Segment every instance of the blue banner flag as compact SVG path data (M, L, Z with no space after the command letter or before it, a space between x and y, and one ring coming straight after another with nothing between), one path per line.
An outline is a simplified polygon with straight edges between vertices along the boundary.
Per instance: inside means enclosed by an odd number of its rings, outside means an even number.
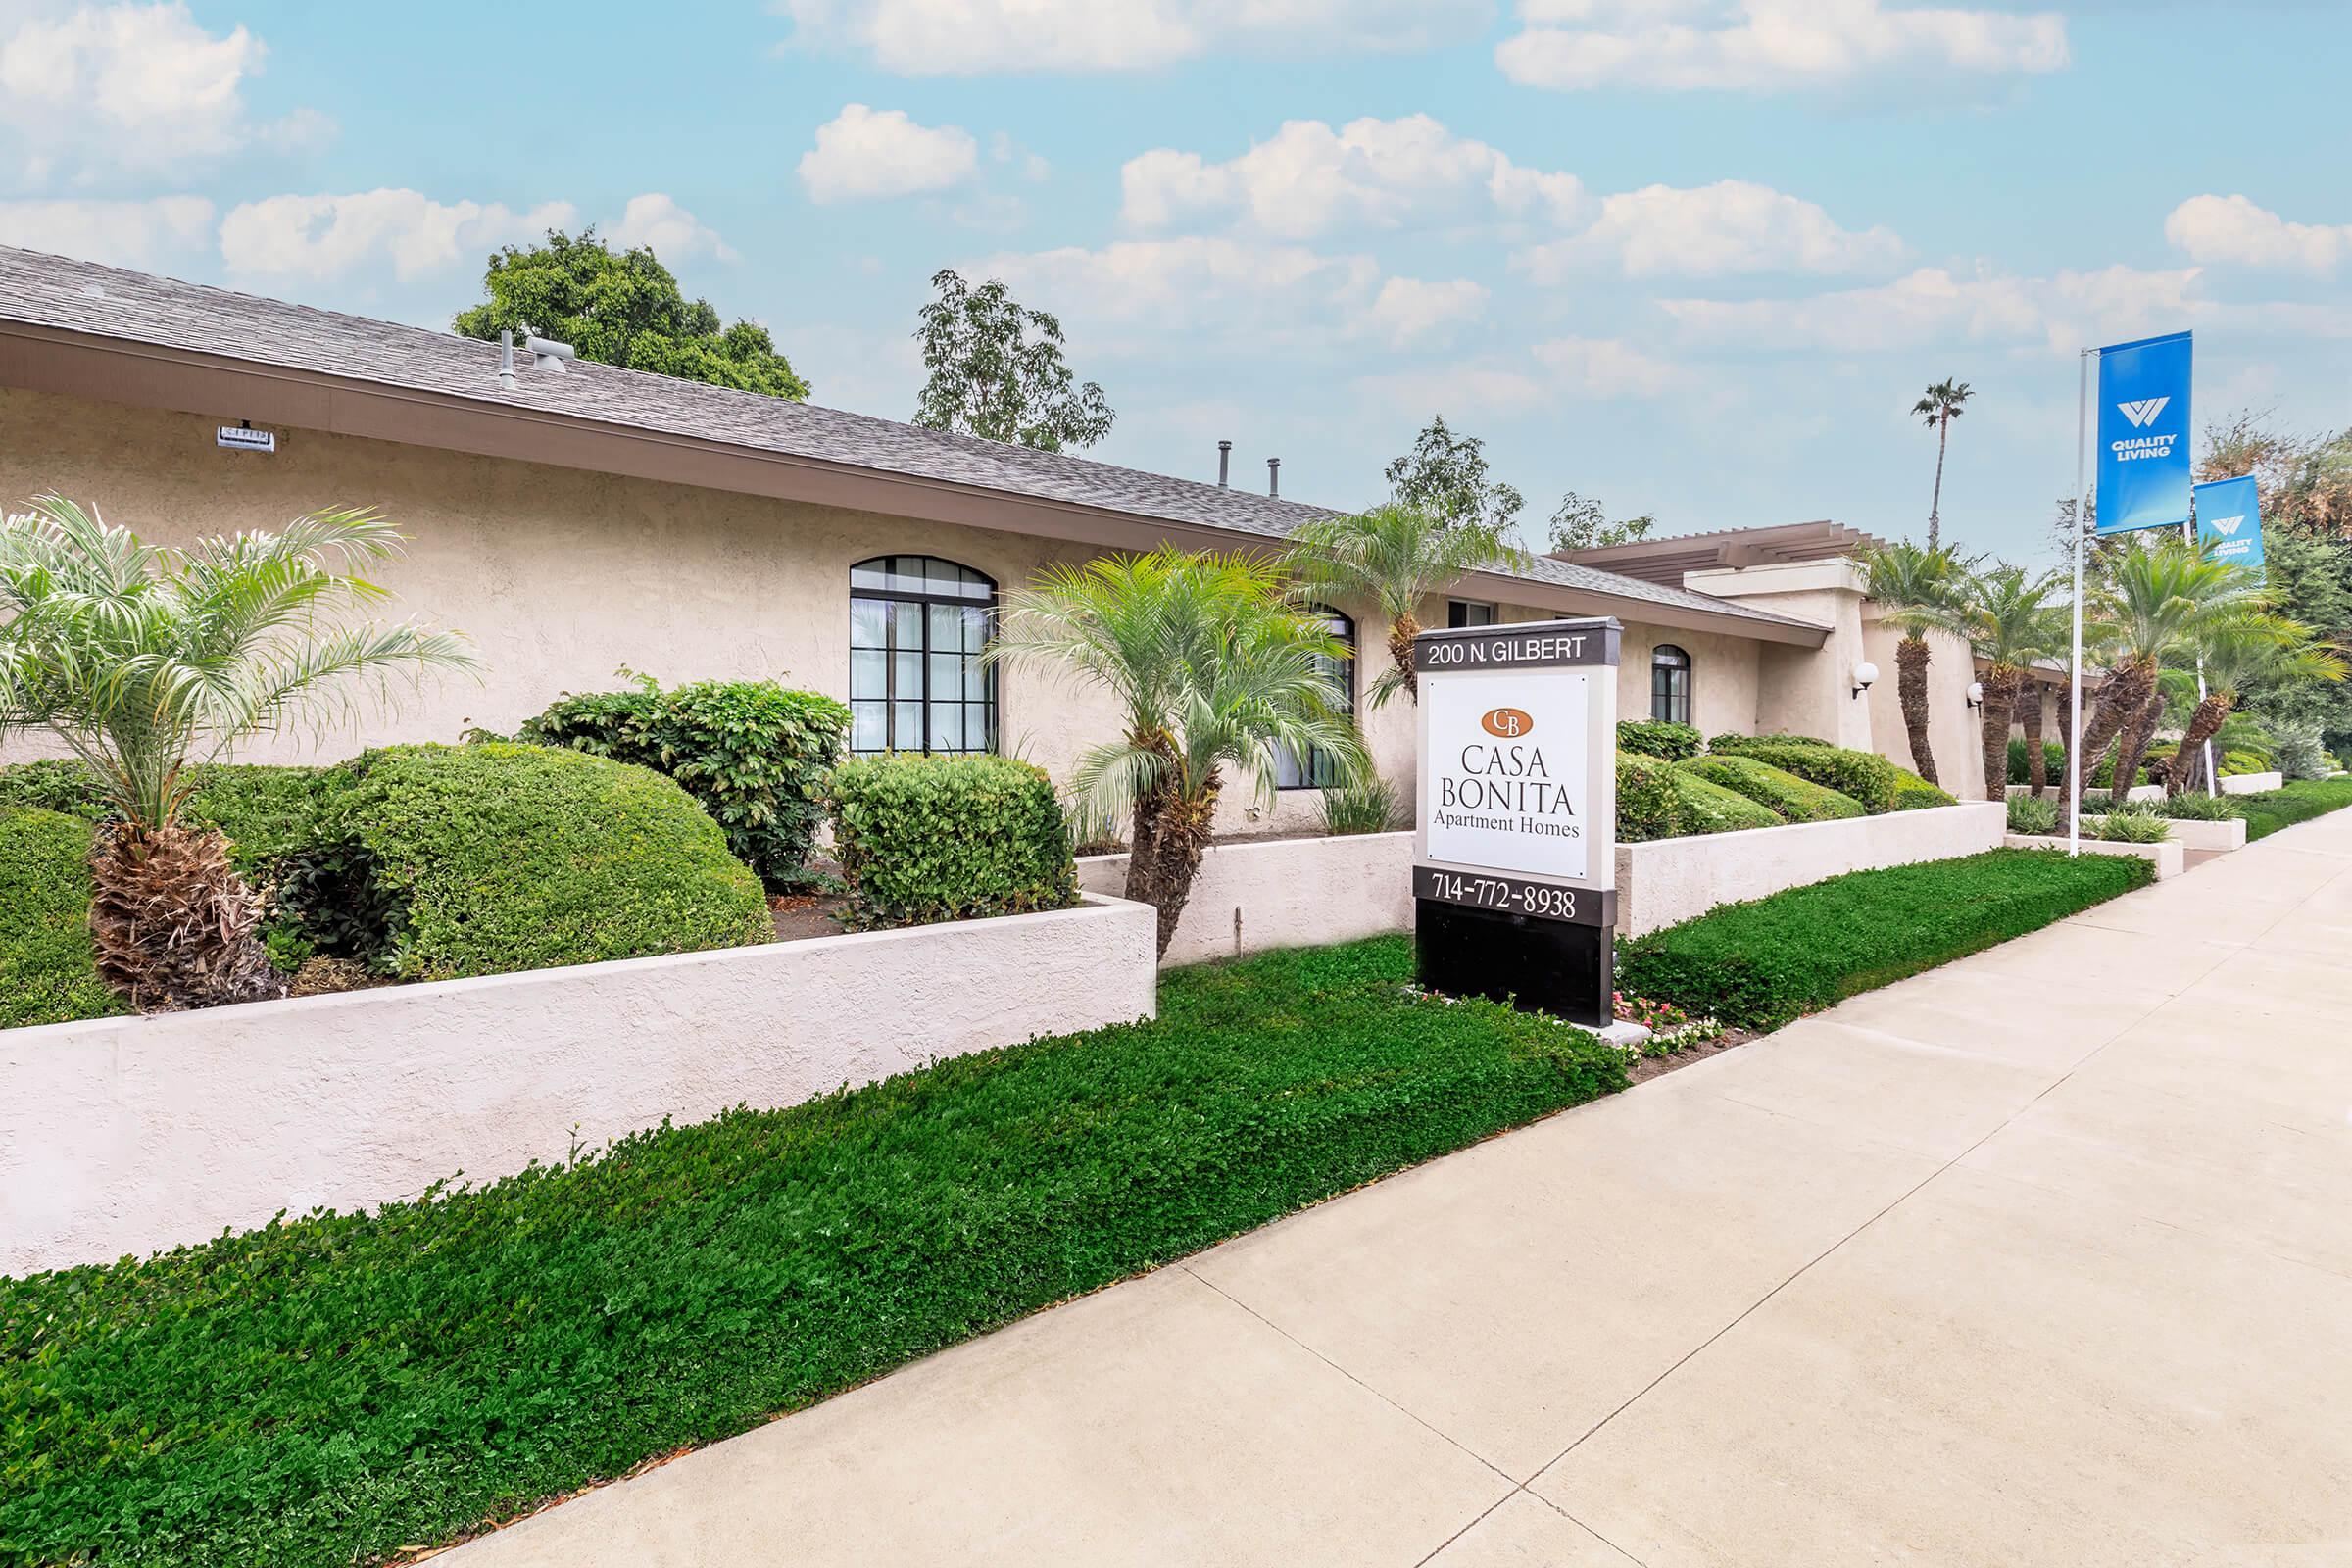
M2243 566L2260 566L2263 563L2257 481L2251 474L2193 486L2199 537L2207 547L2211 559Z
M2191 484L2190 430L2191 334L2182 332L2107 347L2099 352L2099 406L2095 532L2106 535L2158 526L2180 526L2188 521Z

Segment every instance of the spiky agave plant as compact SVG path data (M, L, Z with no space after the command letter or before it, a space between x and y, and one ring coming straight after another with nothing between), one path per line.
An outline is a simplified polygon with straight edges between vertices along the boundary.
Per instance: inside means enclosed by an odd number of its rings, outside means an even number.
M1390 624L1388 644L1393 665L1372 684L1366 696L1378 708L1400 690L1418 702L1411 653L1421 603L1477 570L1525 564L1527 554L1511 543L1502 527L1468 518L1447 522L1412 506L1393 502L1354 515L1318 518L1296 531L1287 566L1301 600L1372 606Z
M265 998L280 991L255 933L262 902L231 865L222 834L181 822L196 765L220 759L241 742L305 721L320 726L358 711L353 686L372 680L380 697L389 678L474 664L461 638L409 622L344 621L349 612L390 597L351 567L397 554L402 537L372 510L333 510L299 517L281 531L208 538L185 550L154 546L61 496L45 495L0 523L0 733L44 728L88 766L113 809L93 861L95 888L90 919L102 976L143 1009L165 1009Z
M1123 712L1123 734L1085 753L1071 779L1081 836L1097 835L1125 818L1131 825L1126 896L1157 908L1159 951L1165 952L1190 892L1229 768L1250 777L1264 802L1273 803L1278 754L1332 756L1344 777L1359 776L1370 765L1352 719L1337 709L1329 669L1349 653L1319 615L1298 609L1278 566L1242 556L1191 555L1163 548L1149 555L1102 558L1077 566L1053 566L1007 599L1001 631L984 658L1042 665L1108 687Z

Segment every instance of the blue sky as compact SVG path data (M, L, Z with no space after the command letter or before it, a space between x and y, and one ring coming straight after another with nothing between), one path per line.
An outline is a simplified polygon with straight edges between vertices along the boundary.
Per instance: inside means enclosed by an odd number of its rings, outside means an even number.
M2252 406L2305 430L2352 424L2352 185L2342 173L2341 66L2352 54L2352 9L2339 4L1922 5L1867 0L693 0L659 11L604 4L0 3L0 239L434 326L476 298L484 254L558 221L650 240L692 291L766 323L825 403L905 418L921 377L907 334L938 267L1005 276L1024 301L1063 316L1077 371L1105 385L1120 420L1095 457L1208 478L1223 435L1249 484L1279 455L1288 495L1345 505L1376 498L1381 467L1434 412L1487 440L1496 472L1526 492L1531 536L1569 488L1679 531L1823 516L1893 536L1924 527L1935 441L1907 413L1925 383L1956 375L1979 394L1955 428L1942 508L1947 534L2023 558L2044 551L2052 499L2071 485L2076 347L2187 326L2198 332L2200 417Z

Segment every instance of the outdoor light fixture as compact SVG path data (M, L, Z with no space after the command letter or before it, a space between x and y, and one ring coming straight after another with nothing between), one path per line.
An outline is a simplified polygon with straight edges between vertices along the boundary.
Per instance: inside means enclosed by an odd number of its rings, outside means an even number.
M1853 681L1852 696L1857 700L1876 682L1879 672L1875 663L1866 661L1857 663L1854 668L1852 677Z
M1984 704L1984 688L1982 683L1972 681L1966 691L1966 706L1972 710L1982 708Z

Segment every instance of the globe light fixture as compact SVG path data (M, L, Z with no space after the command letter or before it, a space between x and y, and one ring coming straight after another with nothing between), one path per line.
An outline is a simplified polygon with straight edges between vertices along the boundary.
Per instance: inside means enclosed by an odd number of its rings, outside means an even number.
M1858 700L1878 679L1879 671L1875 663L1867 661L1856 663L1852 675L1853 683L1852 696Z

